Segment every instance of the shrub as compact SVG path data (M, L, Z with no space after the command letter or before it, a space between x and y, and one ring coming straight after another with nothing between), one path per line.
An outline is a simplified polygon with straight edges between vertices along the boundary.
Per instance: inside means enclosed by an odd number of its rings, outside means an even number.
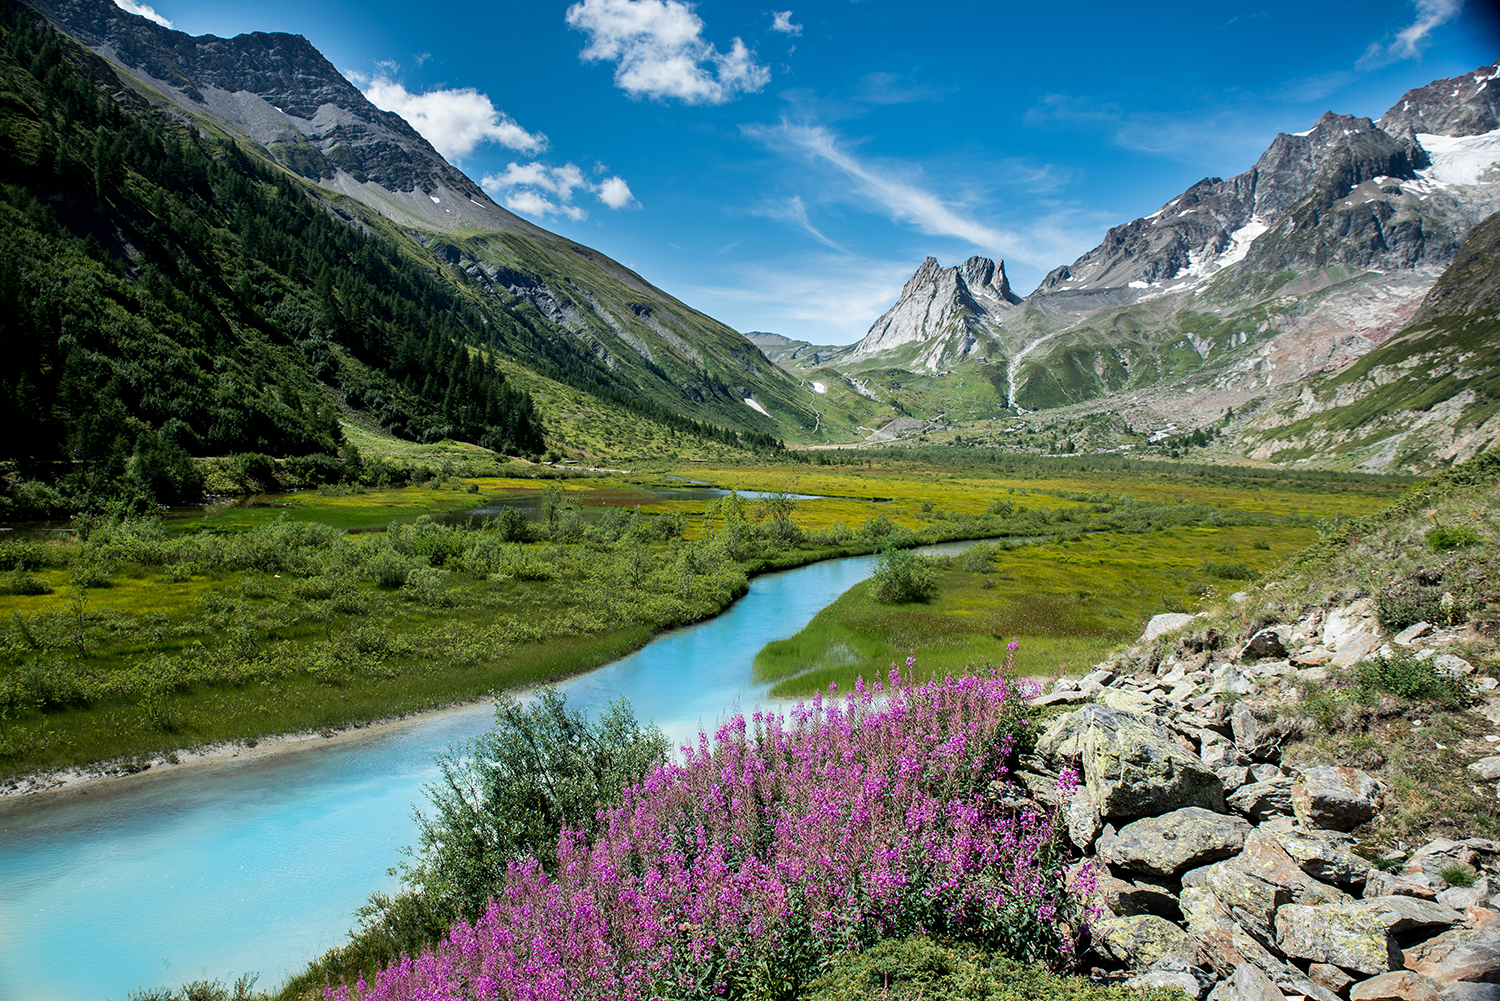
M434 567L419 566L411 568L401 588L404 594L426 605L436 605L444 602L443 587L449 572Z
M1429 549L1436 553L1444 552L1477 544L1480 540L1480 536L1473 528L1466 526L1447 528L1439 526L1427 531L1424 538Z
M1020 949L1017 959L1063 964L1073 948L1063 923L1077 917L1063 885L1063 860L1051 850L1057 832L1052 819L993 795L991 785L1010 766L1027 708L998 673L905 687L893 673L889 691L858 685L851 699L800 705L787 717L758 711L750 721L738 715L627 792L623 804L600 813L595 836L565 829L557 839L555 869L533 859L513 863L478 921L457 923L446 942L419 957L404 958L368 983L329 992L335 998L398 999L459 996L480 983L487 998L517 998L794 997L838 956L917 932L973 940L983 948ZM461 772L509 797L514 784L536 785L530 770L492 780L485 768ZM462 813L455 837L468 844L476 822L491 825L490 816ZM474 791L461 781L451 789L464 809Z
M497 700L492 730L437 759L443 780L427 788L434 807L433 817L420 819L421 851L408 879L471 920L483 913L488 900L500 890L509 864L536 858L548 872L555 867L562 831L587 831L593 827L596 813L619 802L624 789L664 762L669 742L658 728L638 724L627 700L612 703L595 724L566 706L566 695L548 687L528 706L504 695Z
M879 602L890 604L924 601L931 597L936 587L935 575L929 562L908 550L887 550L880 557L872 574L872 593Z
M12 570L0 576L0 594L23 596L38 596L52 593L52 588L47 581L33 573L18 561Z
M1440 877L1450 886L1466 888L1473 886L1477 880L1478 875L1472 867L1464 863L1455 861L1444 866L1439 872Z
M1368 692L1388 693L1403 699L1429 701L1452 706L1461 705L1468 700L1467 687L1462 681L1439 670L1430 659L1420 660L1405 653L1360 662L1356 668L1356 679L1361 687Z
M1210 561L1202 564L1199 568L1201 572L1219 579L1244 581L1253 580L1259 578L1259 572L1243 562L1219 563Z

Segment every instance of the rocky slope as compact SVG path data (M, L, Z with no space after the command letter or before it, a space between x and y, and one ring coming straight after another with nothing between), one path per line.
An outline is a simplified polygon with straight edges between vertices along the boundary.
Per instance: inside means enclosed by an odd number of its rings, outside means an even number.
M1387 403L1394 409L1379 443L1342 433L1292 447L1271 429L1288 421L1287 401L1307 399L1307 380L1321 378L1296 421L1342 404L1321 386L1409 326L1428 292L1458 254L1472 228L1500 209L1500 124L1492 82L1500 73L1498 64L1412 90L1377 122L1329 112L1301 135L1278 135L1254 166L1231 179L1206 178L1147 217L1112 228L1098 247L1052 272L1026 300L985 301L971 295L958 269L941 269L930 257L857 349L834 363L852 369L897 366L920 373L967 361L1003 394L1003 402L1030 411L1072 406L1079 413L1145 408L1163 414L1160 427L1199 428L1219 423L1229 411L1262 410L1227 458L1283 456L1287 460L1413 471L1483 449L1469 399L1455 405L1464 415L1424 416L1436 401L1418 391ZM1407 446L1431 435L1401 436L1423 421L1454 431L1437 451ZM1493 260L1470 254L1470 265L1448 285L1490 281Z
M250 146L311 185L332 208L355 224L386 231L393 224L408 237L399 241L440 269L457 269L474 288L508 306L525 304L541 323L605 366L612 391L694 419L791 440L827 431L829 421L813 409L811 395L735 331L676 300L610 258L542 229L501 208L397 115L376 108L303 37L255 32L230 39L186 35L121 10L108 0L38 0L32 5L66 33L113 64L123 84L173 116Z
M1098 909L1088 961L1142 986L1180 986L1191 998L1344 1001L1484 998L1500 973L1500 843L1493 840L1500 719L1496 621L1500 600L1486 581L1494 567L1499 453L1492 453L1326 541L1283 574L1198 615L1164 614L1150 620L1138 642L1080 680L1061 679L1035 702L1055 709L1011 790L1060 808L1076 855L1075 878ZM1434 536L1432 527L1466 518L1474 530Z

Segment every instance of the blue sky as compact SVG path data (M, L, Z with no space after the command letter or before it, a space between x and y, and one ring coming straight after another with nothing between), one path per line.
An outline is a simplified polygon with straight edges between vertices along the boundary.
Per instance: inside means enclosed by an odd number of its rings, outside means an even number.
M1154 4L958 2L927 5L869 0L778 1L768 7L725 0L601 0L418 4L383 0L154 0L157 16L192 34L285 31L305 35L380 106L400 112L503 205L623 262L658 286L740 330L770 330L820 343L848 343L862 336L927 254L951 265L975 253L1005 260L1013 286L1024 295L1050 270L1095 246L1109 226L1150 213L1203 176L1229 176L1248 168L1277 132L1306 130L1324 110L1377 117L1407 89L1500 59L1500 38L1485 0L1308 0L1210 4L1160 0Z

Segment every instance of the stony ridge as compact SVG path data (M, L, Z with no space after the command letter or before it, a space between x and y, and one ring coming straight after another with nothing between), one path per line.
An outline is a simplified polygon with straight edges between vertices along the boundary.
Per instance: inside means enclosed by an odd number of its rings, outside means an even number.
M980 335L1021 300L1010 288L1003 263L975 255L956 267L943 268L935 257L928 256L904 286L896 303L872 325L868 333L846 355L850 361L899 348L907 344L936 341L932 348L924 351L917 364L935 371L955 358L973 355Z

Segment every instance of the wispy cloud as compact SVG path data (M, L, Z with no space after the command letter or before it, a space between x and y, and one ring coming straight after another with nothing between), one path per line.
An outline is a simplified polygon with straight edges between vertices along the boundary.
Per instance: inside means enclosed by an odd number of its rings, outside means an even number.
M158 13L151 7L143 3L136 2L136 0L115 0L116 6L129 13L144 17L166 28L172 28L172 22Z
M1094 130L1104 133L1113 144L1126 149L1198 163L1211 159L1232 162L1258 156L1278 130L1272 110L1263 108L1217 107L1195 109L1192 113L1123 110L1117 106L1074 95L1048 94L1024 113L1024 121L1028 126Z
M810 222L805 206L800 196L792 197L772 202L759 208L751 210L750 214L792 223L805 231L820 243L843 253L849 253L845 248L822 233Z
M772 11L773 20L771 30L794 36L802 35L803 25L791 22L792 10Z
M566 24L585 33L590 40L581 53L583 60L615 62L615 84L632 96L660 100L677 99L689 104L722 104L744 93L759 91L771 80L769 71L755 62L754 55L738 36L733 39L729 52L723 53L703 38L704 22L694 13L692 5L674 0L583 0L567 8Z
M858 340L896 299L902 287L920 261L881 260L816 253L800 259L771 262L734 261L731 280L685 286L680 293L717 316L732 318L736 328L780 331L818 343L846 344Z
M536 161L523 164L511 162L502 173L483 176L481 183L483 187L502 198L507 207L525 214L539 217L549 215L563 216L576 222L587 218L587 211L573 202L575 192L582 191L590 193L609 208L619 210L636 203L627 182L619 176L609 176L598 182L591 181L579 167L572 163L555 166Z
M469 155L481 144L494 143L523 153L536 153L546 148L548 141L545 135L527 131L508 115L495 108L489 97L473 88L439 89L418 94L412 93L384 72L373 79L351 71L348 76L360 87L367 98L379 108L399 114L446 158L456 161Z
M895 220L912 224L925 233L957 237L983 248L996 250L1008 242L1005 234L970 217L923 187L896 176L891 170L866 163L848 150L831 130L820 126L795 125L784 120L778 127L742 126L747 134L768 146L797 154L809 160L836 168L855 183L855 190L867 200L877 205Z
M1225 22L1220 26L1219 30L1223 30L1228 28L1239 22L1250 20L1265 19L1269 16L1266 10L1260 9L1253 12L1244 12L1236 15Z
M1372 43L1356 64L1359 69L1372 69L1382 67L1401 60L1419 58L1430 39L1431 32L1457 17L1463 6L1463 0L1415 0L1416 18L1411 24L1399 31L1391 41Z

